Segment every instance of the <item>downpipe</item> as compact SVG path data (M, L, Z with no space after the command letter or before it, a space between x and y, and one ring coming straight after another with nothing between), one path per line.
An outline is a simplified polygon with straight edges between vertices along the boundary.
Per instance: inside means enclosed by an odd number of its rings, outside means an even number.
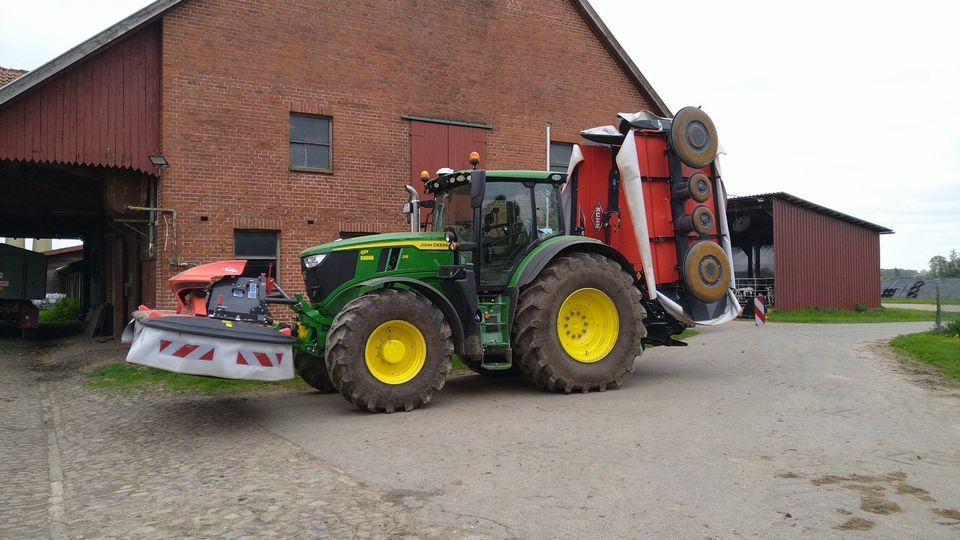
M129 211L142 211L151 212L151 217L150 222L155 227L156 220L153 214L154 212L162 214L167 213L171 214L172 228L172 233L174 248L174 257L169 260L170 265L178 267L183 266L190 266L187 264L182 264L179 255L177 232L177 211L171 208L151 207L147 207L127 205L125 208Z

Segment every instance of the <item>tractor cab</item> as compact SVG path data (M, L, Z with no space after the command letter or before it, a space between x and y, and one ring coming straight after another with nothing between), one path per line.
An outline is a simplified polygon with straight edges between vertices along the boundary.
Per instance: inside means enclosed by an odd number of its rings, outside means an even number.
M434 196L432 222L432 231L445 233L448 242L456 243L456 251L460 264L471 264L479 274L479 292L496 292L505 288L522 259L537 245L549 238L563 234L560 188L567 175L545 171L520 171L512 170L492 171L475 170L450 172L425 181L427 192Z

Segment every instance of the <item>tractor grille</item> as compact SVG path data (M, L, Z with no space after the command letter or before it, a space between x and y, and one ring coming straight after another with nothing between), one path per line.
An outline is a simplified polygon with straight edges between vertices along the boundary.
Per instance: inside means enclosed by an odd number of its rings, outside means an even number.
M312 303L319 303L326 299L336 288L353 278L355 274L357 261L357 251L340 251L330 253L318 266L308 269L302 266L306 290Z

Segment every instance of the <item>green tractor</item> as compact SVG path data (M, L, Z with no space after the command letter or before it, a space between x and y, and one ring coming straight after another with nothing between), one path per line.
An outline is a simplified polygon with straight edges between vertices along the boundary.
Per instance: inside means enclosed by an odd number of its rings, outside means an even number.
M587 392L621 384L645 345L685 345L673 337L692 324L719 325L738 316L725 191L716 161L717 137L711 120L699 109L687 107L668 119L646 113L620 114L621 127L603 126L580 132L589 143L572 147L568 175L549 171L477 170L479 156L471 155L472 170L441 169L435 178L423 174L425 201L408 185L410 232L373 235L321 244L300 253L306 295L289 298L269 275L247 275L246 260L227 260L200 265L170 279L178 304L176 311L141 309L133 314L128 362L196 375L259 380L281 380L299 373L307 383L322 391L339 391L356 406L372 411L411 410L427 402L444 386L454 354L475 372L492 375L518 371L536 385L552 391ZM273 302L292 306L294 326L273 322L266 307ZM422 233L420 208L430 210Z
M565 233L560 191L567 175L552 172L462 170L424 179L426 191L434 200L419 201L412 197L407 209L415 232L419 227L419 206L432 208L427 232L388 233L335 241L307 249L300 254L307 298L298 295L294 307L298 333L294 364L304 380L321 391L338 391L355 406L372 411L411 410L427 402L444 386L454 353L473 371L492 375L516 369L540 388L568 392L587 392L619 385L632 368L647 335L645 306L657 309L642 294L643 286L629 261L620 252L596 239ZM656 341L665 342L685 327L659 311L651 327L661 334Z

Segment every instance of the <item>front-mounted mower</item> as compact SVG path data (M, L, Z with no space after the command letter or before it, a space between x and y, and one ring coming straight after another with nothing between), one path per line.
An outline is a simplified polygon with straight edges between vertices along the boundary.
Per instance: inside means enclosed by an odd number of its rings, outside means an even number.
M293 328L273 324L275 334L292 334L295 368L309 384L322 391L338 391L356 406L372 411L410 410L429 402L435 392L443 388L454 354L477 373L494 374L517 370L540 388L583 393L621 384L645 345L679 345L673 337L692 322L723 323L738 306L727 299L732 267L725 221L721 217L724 197L715 165L716 132L701 112L681 135L671 132L671 120L635 114L605 138L588 129L583 135L598 144L575 148L569 173L477 169L478 156L471 156L474 170L440 170L435 177L423 176L424 202L413 188L406 209L411 225L411 232L380 234L326 243L300 253L306 294L287 301L295 313ZM220 310L227 316L217 316L212 282L197 297L206 299L206 318L235 319L237 310ZM148 351L175 337L155 329L143 350ZM236 365L227 366L221 376L244 378L238 355ZM656 177L639 173L645 167L662 172ZM233 323L269 326L269 320ZM654 272L674 266L657 281ZM240 289L244 295L255 298L254 288ZM134 354L127 360L147 364ZM259 295L259 302L269 302L270 295ZM690 154L701 160L688 164ZM228 339L222 331L214 339Z

